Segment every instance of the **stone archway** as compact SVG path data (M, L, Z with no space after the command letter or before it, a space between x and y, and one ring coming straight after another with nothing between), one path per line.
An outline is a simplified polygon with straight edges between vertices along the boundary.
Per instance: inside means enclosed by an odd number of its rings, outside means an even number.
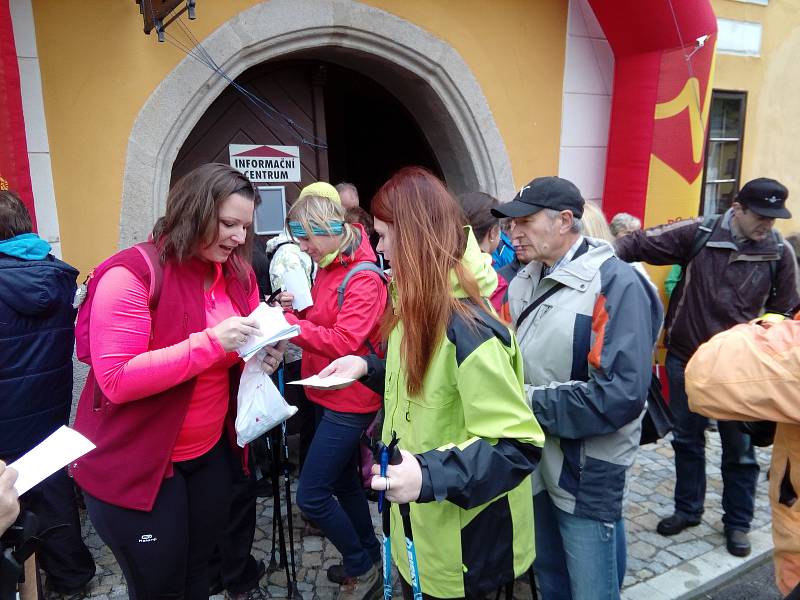
M395 95L414 115L435 151L449 185L457 192L476 188L503 199L513 195L514 185L508 154L480 85L462 58L451 46L415 25L386 12L349 0L270 0L239 13L204 40L203 45L227 73L234 77L253 66L275 58L296 55L313 55L324 50L326 57L372 77ZM188 56L163 80L144 105L135 121L129 141L124 174L119 246L124 248L146 238L157 216L161 214L168 189L172 164L189 132L228 83Z

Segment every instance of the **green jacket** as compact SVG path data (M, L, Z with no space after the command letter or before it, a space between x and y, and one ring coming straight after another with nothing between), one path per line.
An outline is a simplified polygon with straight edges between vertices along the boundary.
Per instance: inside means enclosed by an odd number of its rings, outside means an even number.
M520 350L512 332L495 318L489 307L473 307L476 316L468 323L461 317L453 317L430 362L420 394L412 397L407 393L405 373L400 360L400 344L403 333L402 323L390 334L385 362L372 355L369 359L369 372L363 383L385 394L383 438L387 444L394 430L400 440L399 447L415 454L423 470L423 487L418 501L409 505L422 593L441 598L459 597L494 590L527 571L534 558L533 514L530 476L539 459L544 436L525 400ZM489 255L481 253L471 232L463 260L478 281L483 295L488 296L497 284ZM410 576L399 506L391 505L392 552L401 575L408 583ZM454 282L453 294L458 298L467 296Z

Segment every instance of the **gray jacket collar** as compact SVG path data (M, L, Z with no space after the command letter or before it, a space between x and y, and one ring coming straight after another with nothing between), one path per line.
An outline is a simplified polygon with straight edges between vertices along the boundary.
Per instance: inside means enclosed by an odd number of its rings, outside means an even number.
M589 245L589 250L575 259L562 265L554 272L539 281L543 266L542 262L534 261L524 266L517 274L518 278L531 280L527 284L539 287L535 282L543 283L547 281L553 281L578 290L585 289L587 283L591 281L603 263L615 255L612 246L604 240L588 237L584 237Z

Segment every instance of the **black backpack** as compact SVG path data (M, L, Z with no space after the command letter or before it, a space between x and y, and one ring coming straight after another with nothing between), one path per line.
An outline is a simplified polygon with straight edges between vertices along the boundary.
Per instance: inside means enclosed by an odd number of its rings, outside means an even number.
M704 247L710 238L722 215L711 215L705 217L698 229L693 240L692 245L681 274L681 280L685 275L686 269L690 263ZM779 257L777 260L770 260L769 265L771 277L771 286L767 304L777 296L777 289L778 283L777 278ZM782 257L783 249L783 239L780 233L773 229L772 232L778 247L777 254Z

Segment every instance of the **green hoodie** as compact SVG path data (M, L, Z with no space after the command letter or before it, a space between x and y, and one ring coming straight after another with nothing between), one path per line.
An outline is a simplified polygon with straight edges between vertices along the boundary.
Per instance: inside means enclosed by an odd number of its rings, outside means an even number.
M537 464L544 436L525 400L520 350L512 332L495 318L488 304L477 309L471 322L454 315L431 359L420 394L409 396L400 356L400 344L403 333L402 323L390 334L385 365L370 360L369 386L384 373L385 413L383 440L388 443L394 430L400 439L399 447L417 455L423 471L423 488L419 500L409 506L419 568L419 578L423 593L440 598L452 598L494 590L527 571L534 558L533 513L530 475ZM463 263L479 282L482 295L489 297L498 279L491 266L491 257L481 252L470 230ZM392 554L405 581L410 581L403 529L398 507L391 506ZM467 298L453 274L453 295L458 298Z

